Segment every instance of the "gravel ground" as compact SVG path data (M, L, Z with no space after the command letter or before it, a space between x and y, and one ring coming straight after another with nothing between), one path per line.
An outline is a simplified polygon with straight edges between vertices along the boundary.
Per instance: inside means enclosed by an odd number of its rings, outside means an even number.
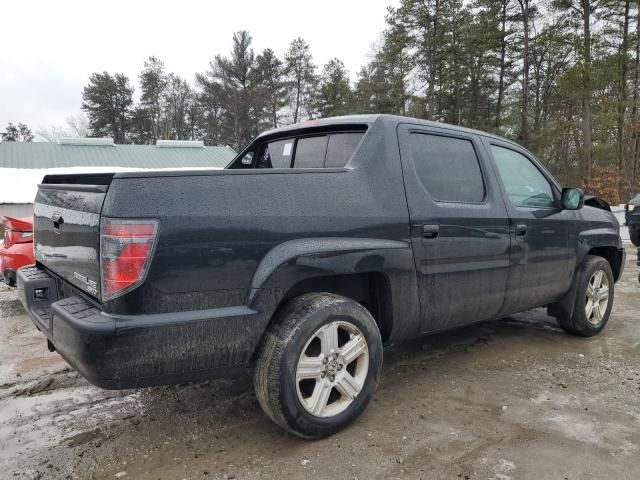
M640 290L635 250L629 245L625 276L616 286L615 306L608 328L598 337L583 339L565 335L541 309L428 337L386 351L382 383L369 409L351 427L327 440L305 442L282 432L263 415L252 392L250 375L196 384L115 392L96 389L70 370L58 355L47 351L44 337L36 331L20 306L13 291L0 286L0 478L163 479L352 478L545 479L638 479L640 475Z

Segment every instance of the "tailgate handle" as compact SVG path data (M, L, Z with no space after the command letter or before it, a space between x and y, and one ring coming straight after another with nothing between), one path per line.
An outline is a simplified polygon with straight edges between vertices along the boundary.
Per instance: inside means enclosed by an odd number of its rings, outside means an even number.
M64 220L60 213L57 213L57 212L53 214L51 218L53 222L54 226L54 228L59 229L60 227L64 222Z

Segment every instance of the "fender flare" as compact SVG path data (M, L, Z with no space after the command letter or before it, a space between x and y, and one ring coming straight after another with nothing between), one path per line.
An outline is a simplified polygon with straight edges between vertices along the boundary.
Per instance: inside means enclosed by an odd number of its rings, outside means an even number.
M310 268L322 269L327 272L340 273L356 273L360 271L367 271L365 267L359 270L357 264L336 264L336 262L329 262L325 260L335 254L341 255L354 253L359 260L363 258L362 254L367 252L371 255L376 255L380 250L397 249L411 249L407 242L392 240L361 238L317 237L292 240L279 244L266 254L260 262L253 275L250 287L252 293L267 286L278 269L287 264L303 257L318 256L316 260L311 260L301 263Z
M262 312L268 319L272 316L289 290L301 281L317 277L349 274L372 273L382 273L388 280L390 291L390 308L389 312L393 326L389 343L395 343L403 339L412 338L418 334L420 325L420 308L418 300L418 284L412 246L408 242L396 240L357 238L315 237L288 241L273 248L260 262L254 273L246 304L251 308Z
M583 264L590 251L595 248L603 247L608 248L615 248L624 252L622 247L619 235L616 230L609 228L599 228L580 232L578 235L579 254L576 260L576 266L574 270L571 285L567 292L559 299L548 306L548 315L555 316L561 315L570 320L572 318L577 292L577 283L578 275L576 274ZM620 276L625 264L620 265ZM624 262L624 253L621 255L621 261Z

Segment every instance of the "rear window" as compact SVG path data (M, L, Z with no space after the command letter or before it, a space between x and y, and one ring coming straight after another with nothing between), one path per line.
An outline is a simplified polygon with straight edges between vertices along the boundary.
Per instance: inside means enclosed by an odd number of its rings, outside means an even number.
M285 139L266 143L262 145L259 156L255 162L255 168L340 168L345 166L354 153L365 132L338 132L326 134Z

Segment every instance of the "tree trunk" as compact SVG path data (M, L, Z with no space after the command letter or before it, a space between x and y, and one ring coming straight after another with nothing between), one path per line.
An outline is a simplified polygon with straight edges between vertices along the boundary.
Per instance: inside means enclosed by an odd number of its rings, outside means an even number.
M277 122L277 106L276 93L276 88L272 86L271 90L272 94L271 103L271 117L272 125L273 129L278 127Z
M296 97L294 113L294 119L293 123L298 123L299 111L300 106L301 88L301 81L299 80L297 81L296 92Z
M582 122L583 144L583 180L586 185L590 185L592 178L592 166L591 162L592 138L591 103L592 90L591 83L591 37L590 30L591 0L581 0L583 13L583 45L584 53L583 78L583 96L582 103L583 111Z
M436 48L438 28L440 0L437 0L435 4L435 10L433 18L433 27L431 31L431 40L428 45L429 53L428 52L429 60L429 72L427 98L427 112L426 117L428 121L434 119L435 101L436 62Z
M500 70L499 75L498 96L496 106L496 114L495 125L497 131L500 127L504 91L504 82L506 70L505 60L506 56L506 30L507 8L509 0L502 0L502 8L500 21L501 23L500 50Z
M528 147L529 141L528 123L529 83L529 13L529 0L519 0L522 14L523 32L524 36L523 41L523 79L522 96L521 119L521 136L523 146Z
M633 96L632 119L632 128L634 140L633 157L633 163L630 182L631 195L635 193L638 166L640 155L640 136L637 131L638 122L640 121L639 114L640 86L640 5L638 5L636 12L636 39L635 48L634 71L634 87Z
M628 45L629 21L630 0L626 0L624 6L624 15L623 28L619 56L619 83L617 129L618 182L618 191L619 201L621 201L623 195L625 174L624 173L623 143L624 139L624 124L626 109L627 97Z

